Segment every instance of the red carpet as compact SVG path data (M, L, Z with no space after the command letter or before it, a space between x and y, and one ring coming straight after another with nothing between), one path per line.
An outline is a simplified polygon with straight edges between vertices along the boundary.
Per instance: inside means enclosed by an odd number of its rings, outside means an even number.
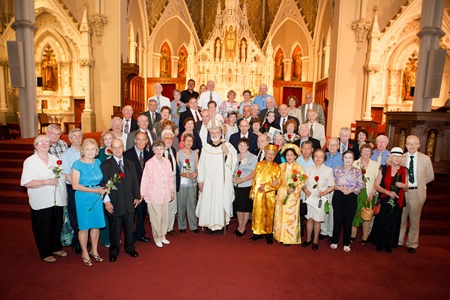
M100 253L106 261L89 268L82 265L80 256L67 249L69 256L65 258L58 258L55 264L50 265L40 261L34 242L29 219L18 219L0 218L0 232L2 239L0 254L0 299L213 299L357 299L448 299L450 276L450 241L448 236L422 236L420 247L415 255L408 254L405 248L394 249L394 254L378 253L373 246L361 247L358 240L349 254L340 249L332 251L323 240L318 251L298 246L268 245L263 241L250 242L249 233L243 238L236 238L231 233L235 228L235 224L231 224L229 234L225 236L188 233L170 238L171 244L161 249L150 243L137 242L136 249L141 256L132 258L122 252L115 263L107 262L108 250L101 246Z

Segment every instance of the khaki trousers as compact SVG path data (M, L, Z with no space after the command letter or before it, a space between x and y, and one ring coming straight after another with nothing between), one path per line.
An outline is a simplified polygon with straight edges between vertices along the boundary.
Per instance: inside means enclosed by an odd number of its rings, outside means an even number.
M419 238L420 220L423 203L421 204L418 197L418 189L413 190L409 190L406 194L406 205L403 210L399 239L398 245L403 245L405 240L405 236L407 228L408 223L407 222L409 216L409 226L408 237L405 245L409 248L417 248L419 244Z
M168 212L169 204L168 202L161 204L147 203L148 207L149 216L152 229L153 238L155 243L161 241L166 238L166 236L168 225L168 220L169 214Z

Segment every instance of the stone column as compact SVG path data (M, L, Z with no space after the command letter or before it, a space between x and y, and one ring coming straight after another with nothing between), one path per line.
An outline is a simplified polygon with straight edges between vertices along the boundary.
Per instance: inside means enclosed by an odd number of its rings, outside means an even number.
M418 65L416 77L416 83L413 107L413 111L431 111L432 101L432 97L424 97L424 95L428 65L428 59L430 50L439 49L440 39L446 34L441 28L442 24L445 0L423 0L422 7L420 27L421 29L417 35L420 39L420 43Z
M179 57L177 56L171 56L171 61L172 65L171 72L171 78L178 78L178 65Z
M20 118L21 136L24 138L36 137L38 130L37 119L36 96L36 78L34 56L34 31L35 29L34 0L14 0L15 17L15 21L10 27L16 31L16 40L23 43L23 51L24 57L23 59L25 76L25 87L19 87L19 102Z
M283 80L286 81L291 81L292 77L292 59L283 59L284 69Z
M0 64L0 122L4 124L5 122L6 124L6 113L8 112L8 108L6 99L7 95L7 89L6 80L7 76L5 76L5 72L7 69L7 61L1 61Z
M81 52L79 61L82 74L82 78L84 86L85 106L81 118L83 132L95 132L95 114L93 108L92 102L93 97L92 86L92 68L94 64L94 60L93 60L91 43L90 43L92 36L92 32L89 26L88 19L87 14L88 16L87 10L84 10L83 18L81 23L80 30L82 37Z

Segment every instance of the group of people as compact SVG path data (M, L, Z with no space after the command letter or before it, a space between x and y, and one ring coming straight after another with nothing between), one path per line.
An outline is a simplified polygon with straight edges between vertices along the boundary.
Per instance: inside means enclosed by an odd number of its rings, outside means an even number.
M28 188L33 231L41 259L51 264L56 261L55 256L67 256L61 242L61 228L66 214L73 230L72 249L81 254L83 265L90 266L103 260L98 251L99 242L109 249L109 261L116 262L121 244L130 256L137 257L135 241L149 242L144 225L147 213L150 219L153 241L158 248L170 244L168 237L189 232L200 234L199 226L209 234L224 234L233 216L238 224L233 233L238 239L246 235L248 222L251 217L251 242L263 239L270 245L275 240L285 245L300 244L318 251L319 240L328 239L331 249L337 249L343 232L342 244L344 251L349 252L357 237L358 228L362 227L361 245L375 244L378 251L392 252L392 248L404 245L408 221L409 229L406 245L409 253L415 253L418 242L421 209L426 199L426 184L435 179L430 158L419 152L420 142L418 136L408 136L406 143L407 153L397 147L387 150L388 140L383 134L377 137L374 145L368 141L367 131L358 132L356 141L350 139L350 128L341 128L338 138L325 139L323 111L312 102L312 93L306 94L306 103L298 108L297 98L291 96L277 108L265 85L260 86L260 94L252 100L250 91L243 91L244 102L234 106L235 91L229 91L227 101L221 102L220 95L214 91L214 82L208 81L204 93L194 92L195 82L189 79L187 91L174 90L174 100L170 101L161 95L162 85L155 85L156 96L148 99L148 109L134 120L132 106L122 108L123 116L111 119L111 129L102 133L100 142L89 138L83 140L83 132L77 128L69 132L70 148L60 138L61 130L57 124L50 125L45 135L38 135L34 141L35 153L24 162L21 184ZM379 213L372 215L374 208L380 208ZM119 238L123 229L124 242Z

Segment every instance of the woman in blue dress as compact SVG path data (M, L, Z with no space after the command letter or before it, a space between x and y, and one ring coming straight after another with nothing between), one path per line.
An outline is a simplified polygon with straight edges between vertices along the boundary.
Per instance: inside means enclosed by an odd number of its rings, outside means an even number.
M95 158L99 152L99 147L94 139L88 138L84 140L80 149L81 155L81 159L73 163L72 170L72 186L75 191L75 200L79 231L78 236L82 252L82 258L84 266L93 266L90 256L97 262L103 261L98 252L99 228L105 227L105 222L102 197L108 190L100 186L100 183L103 178L102 172L100 168L101 161ZM91 251L86 250L89 236L91 241Z

